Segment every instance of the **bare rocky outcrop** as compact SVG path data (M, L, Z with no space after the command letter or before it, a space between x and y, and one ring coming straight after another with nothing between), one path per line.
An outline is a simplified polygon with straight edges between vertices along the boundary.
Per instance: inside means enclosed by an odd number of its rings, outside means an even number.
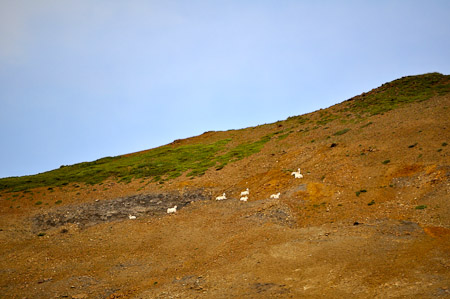
M205 200L208 198L200 191L182 194L174 193L164 193L142 194L118 198L117 199L97 201L90 203L85 203L77 205L70 205L51 210L34 216L32 220L33 224L33 230L38 231L47 230L51 228L56 228L68 224L76 224L81 227L85 227L100 223L126 219L131 215L138 217L143 216L153 216L162 215L166 213L167 208L177 205L178 209L181 209L192 202L201 200Z

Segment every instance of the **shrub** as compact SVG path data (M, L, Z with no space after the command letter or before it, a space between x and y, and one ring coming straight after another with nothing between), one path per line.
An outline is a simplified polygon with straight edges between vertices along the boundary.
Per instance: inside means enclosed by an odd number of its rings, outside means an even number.
M356 192L356 196L358 196L362 193L368 192L366 191L368 190L362 189Z
M427 205L418 205L420 206L416 206L415 209L419 210L423 210L423 209L427 208Z

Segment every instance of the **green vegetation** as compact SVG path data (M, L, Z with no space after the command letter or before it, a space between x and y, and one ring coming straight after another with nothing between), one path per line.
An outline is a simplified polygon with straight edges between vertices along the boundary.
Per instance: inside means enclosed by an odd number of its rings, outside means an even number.
M375 202L373 199L372 201L368 203L368 206L374 205L375 203Z
M316 121L316 124L319 125L325 125L339 118L340 118L340 116L335 114L333 114L325 110L320 112L320 120Z
M364 128L369 126L369 125L373 124L373 122L369 122L361 126L360 127L360 128Z
M305 117L307 116L295 116L289 117L288 116L287 121L294 121L298 123L298 124L302 124L302 125L307 123L308 121L309 123L309 118Z
M326 202L322 202L319 204L314 204L312 205L314 208L325 207L327 203Z
M364 189L362 189L356 192L356 196L358 196L362 193L366 193L368 191Z
M250 142L241 144L222 155L215 157L214 163L220 163L219 167L227 165L228 163L237 161L256 153L260 151L266 142L270 140L273 134L271 134L261 138L261 139L255 142ZM207 167L205 170L206 171Z
M436 95L443 95L450 92L450 76L437 73L430 73L417 76L409 76L384 84L380 87L369 92L353 98L350 104L349 110L375 115L389 111L407 103L424 101Z
M419 210L423 210L423 209L427 208L427 205L418 205L420 206L416 206L415 209Z
M274 134L269 134L256 141L240 144L233 148L226 149L232 139L225 139L209 144L196 144L180 146L167 145L141 153L114 157L108 157L91 162L86 162L64 167L51 171L31 176L5 178L0 180L0 190L22 191L33 188L47 186L62 186L74 183L98 184L109 178L114 178L121 182L129 182L134 178L151 178L156 182L163 182L178 177L187 171L187 176L193 177L203 175L209 168L214 167L219 170L229 163L240 160L260 151L265 143L269 141ZM48 191L53 191L53 187L49 187Z
M290 133L285 133L287 134L280 135L278 136L278 140L282 140L288 137Z
M382 163L382 164L386 164L385 165L391 162L388 158L386 161L385 159Z
M55 187L70 186L74 188L79 188L81 183L93 185L101 183L105 180L111 178L124 183L130 182L135 179L157 182L161 184L184 174L192 178L203 175L209 168L219 171L229 164L259 152L267 141L273 139L282 140L295 131L304 134L320 127L325 129L327 124L339 119L348 122L358 123L368 116L386 112L407 103L422 101L426 100L435 95L443 95L450 92L450 77L437 73L424 74L424 75L405 77L385 84L378 88L349 100L343 111L329 110L321 110L316 113L290 117L286 120L292 127L269 134L259 139L239 144L235 144L231 139L224 139L213 142L182 145L175 143L143 152L128 155L104 158L91 162L86 162L68 166L63 165L59 169L31 176L15 177L0 179L0 190L7 190L12 192L25 191L39 187L46 187L49 192L53 192ZM351 129L347 128L336 132L332 136L339 136L347 133ZM372 124L370 121L359 127L364 128ZM318 141L317 137L312 136L311 143ZM384 160L382 164L388 164L391 160ZM279 123L278 127L282 127L287 123ZM325 138L330 139L331 132ZM441 147L447 146L445 141ZM297 129L298 124L303 127ZM417 144L408 146L412 148Z
M348 128L345 129L341 130L334 133L333 135L336 136L342 135L348 132L349 131L351 130Z

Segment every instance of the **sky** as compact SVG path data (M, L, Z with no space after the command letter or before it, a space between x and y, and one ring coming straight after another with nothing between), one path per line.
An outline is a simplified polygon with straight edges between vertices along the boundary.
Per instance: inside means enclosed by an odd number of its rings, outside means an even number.
M178 139L199 135L206 131L237 129L273 122L325 108L403 76L435 72L450 74L450 0L311 1L267 0L188 0L95 0L0 0L0 177L30 175L81 162L158 147Z

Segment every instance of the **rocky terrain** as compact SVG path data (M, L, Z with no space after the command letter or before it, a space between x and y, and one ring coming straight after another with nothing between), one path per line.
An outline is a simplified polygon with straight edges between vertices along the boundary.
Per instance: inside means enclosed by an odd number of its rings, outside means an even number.
M450 116L450 77L434 73L399 79L329 108L266 125L222 132L209 132L155 149L61 168L52 172L26 177L0 179L0 298L340 298L450 298ZM240 191L250 189L248 202L239 201ZM290 174L300 167L304 178L296 179ZM166 209L178 205L177 213L168 215ZM219 202L215 198L225 192L228 199ZM279 192L279 200L269 196Z

